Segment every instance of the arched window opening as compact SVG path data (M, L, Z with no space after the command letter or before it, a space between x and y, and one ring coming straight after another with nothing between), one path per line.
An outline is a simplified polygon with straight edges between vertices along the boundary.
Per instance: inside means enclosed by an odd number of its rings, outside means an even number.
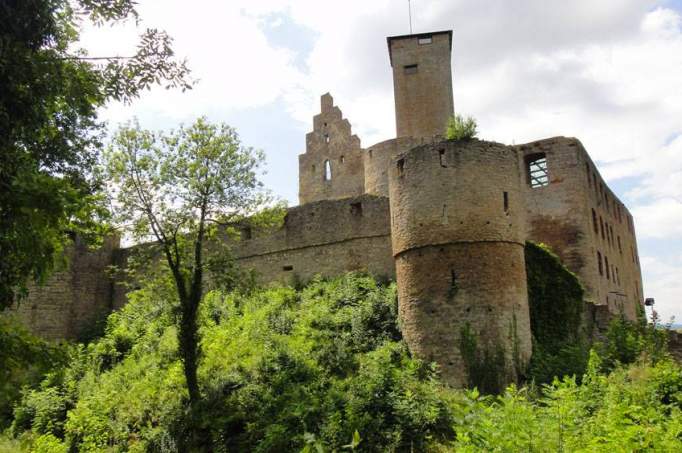
M329 160L325 160L324 165L324 181L331 181L332 177L332 172L331 163Z

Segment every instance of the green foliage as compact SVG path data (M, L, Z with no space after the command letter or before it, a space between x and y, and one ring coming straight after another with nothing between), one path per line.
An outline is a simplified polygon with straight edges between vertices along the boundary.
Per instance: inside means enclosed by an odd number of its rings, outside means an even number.
M186 397L181 362L177 353L177 331L174 320L179 303L173 297L173 281L159 278L131 295L130 301L122 310L111 315L103 338L84 347L64 372L47 379L40 390L27 393L16 411L15 432L30 428L36 435L51 434L80 451L94 451L111 446L127 451L187 451L193 448L217 451L296 451L311 445L322 445L325 451L350 446L359 451L425 449L431 438L452 437L452 421L447 403L450 393L439 385L435 368L410 358L397 326L397 303L394 285L382 286L369 277L354 274L328 281L316 279L300 291L285 287L241 293L209 292L199 312L203 354L199 369L202 399L189 413L183 403ZM199 442L192 432L198 427L203 435Z
M79 32L84 19L113 25L137 17L132 0L27 0L3 2L0 10L0 169L0 311L26 293L29 280L43 281L55 265L70 234L77 232L92 244L103 233L102 222L106 220L106 211L101 194L102 183L93 170L101 145L103 126L97 119L97 110L109 100L131 101L142 91L156 84L184 89L189 87L188 72L184 62L174 59L170 38L162 31L147 28L140 37L137 53L123 58L104 56L89 57L78 45Z
M604 371L610 371L619 366L631 364L642 357L654 364L668 356L667 340L668 336L667 328L660 328L655 312L650 323L646 324L629 321L622 315L613 319L609 325L603 340L596 345L602 359L601 365Z
M510 387L499 396L483 396L477 391L452 390L439 384L436 368L409 357L397 324L396 286L379 284L367 276L351 274L328 281L315 279L299 291L285 287L229 293L214 291L206 295L199 314L203 354L199 370L202 399L190 412L184 404L186 396L175 321L179 305L172 280L161 275L131 294L129 304L109 317L103 338L71 351L69 366L49 373L39 388L27 389L15 410L14 439L0 437L0 451L216 451L464 451L536 452L555 451L678 451L682 434L682 369L663 354L655 361L650 360L651 345L640 348L640 361L603 373L612 359L592 351L581 382L571 375L540 387ZM464 335L472 352L478 349L473 335ZM620 324L613 332L625 331Z
M461 115L456 114L448 119L445 135L448 140L467 140L477 137L477 125L475 120L471 117L465 118Z
M465 404L461 405L456 427L457 439L452 447L459 452L498 451L502 452L593 451L679 451L682 431L682 411L680 387L682 383L682 371L678 365L666 360L654 366L639 363L628 369L620 369L609 375L598 374L596 365L583 379L583 384L578 384L574 378L568 377L561 381L557 380L544 388L540 396L536 396L524 389L509 388L505 394L496 398L481 399L475 395ZM599 358L593 353L593 362Z
M478 389L485 394L493 394L498 393L504 390L505 381L509 374L506 369L505 355L501 345L497 344L491 345L480 345L477 337L472 330L468 323L460 332L460 340L459 345L460 353L466 366L469 387Z
M22 388L36 387L40 382L45 374L65 363L67 358L67 347L44 341L30 334L21 324L9 317L0 317L0 431L8 426L12 419L13 405L20 399Z
M587 364L589 345L582 326L582 317L584 310L583 289L577 277L563 266L558 257L545 246L527 242L525 248L525 255L531 325L533 340L533 353L528 375L538 383L551 383L554 377L571 376L581 377Z
M212 124L200 117L194 124L166 133L143 130L137 125L120 127L105 157L104 173L115 187L116 217L122 228L127 228L139 242L152 239L175 284L179 304L178 329L179 348L191 405L195 405L200 398L197 371L200 346L197 317L203 294L205 272L213 270L215 285L231 290L242 275L225 265L231 261L228 242L220 240L219 233L226 233L251 216L255 222L267 223L266 219L283 218L281 206L265 210L271 200L258 178L258 170L264 159L262 152L243 146L235 130L225 124ZM221 274L215 272L216 267L223 267L230 271ZM205 247L211 241L213 247Z

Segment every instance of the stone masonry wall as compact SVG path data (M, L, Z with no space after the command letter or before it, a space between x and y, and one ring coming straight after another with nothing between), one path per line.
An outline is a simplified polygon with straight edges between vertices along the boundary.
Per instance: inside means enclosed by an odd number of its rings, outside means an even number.
M252 237L235 244L234 252L242 266L256 270L262 282L282 281L287 282L294 277L306 280L317 274L328 276L338 275L351 270L364 270L378 276L394 278L395 270L391 252L389 203L387 198L365 195L360 197L316 202L289 209L283 228L276 231L253 232Z
M359 138L351 133L351 126L348 120L343 118L341 110L333 104L333 98L327 93L321 97L321 113L313 117L313 131L306 135L306 153L299 155L299 203L303 204L314 201L343 198L362 195L364 191L364 175L362 151Z
M631 216L625 207L604 184L595 167L579 140L572 138L556 137L518 146L520 162L526 173L529 159L545 155L549 177L549 185L532 188L526 178L524 198L527 212L527 235L530 240L548 244L570 270L578 275L586 290L586 300L597 305L606 305L612 314L623 312L630 319L635 319L637 311L636 305L642 302L641 279L634 235L629 228ZM608 259L608 274L605 268Z
M502 372L512 382L531 355L531 340L524 257L524 220L525 214L517 155L514 149L495 143L474 140L467 142L444 142L418 147L398 157L391 168L389 177L393 250L396 261L400 318L404 337L413 353L426 360L434 360L441 366L444 379L454 386L467 385L467 364L460 350L461 335L468 326L481 349L490 351L503 350L505 362Z
M424 144L425 140L423 138L403 137L383 141L368 148L364 154L365 190L366 193L388 197L389 196L388 181L388 172L390 167L397 156L408 151L412 148Z
M65 269L55 272L43 286L31 285L28 298L19 302L15 307L9 310L9 314L17 317L32 331L48 339L75 339L87 334L94 327L96 323L111 311L112 281L108 276L107 267L112 264L112 255L119 245L118 238L108 238L102 247L96 250L90 250L79 239L65 252L68 265Z
M452 31L403 36L388 37L388 45L393 75L397 137L430 137L444 133L448 119L454 113L452 84L451 61Z

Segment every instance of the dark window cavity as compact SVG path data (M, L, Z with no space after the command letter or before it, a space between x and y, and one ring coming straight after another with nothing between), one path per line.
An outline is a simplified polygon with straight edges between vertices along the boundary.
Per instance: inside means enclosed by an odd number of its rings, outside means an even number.
M600 252L597 252L598 264L598 268L600 276L601 275L603 275L603 270L602 257Z
M595 234L599 234L597 218L596 212L593 208L592 210L592 217L593 227Z
M439 152L440 166L445 168L446 166L447 168L447 163L444 149L440 149Z
M504 191L506 192L503 192L503 204L505 213L508 213L509 211L509 201L508 192Z
M351 214L354 216L362 216L362 203L360 202L354 202L356 203L351 203Z
M404 163L405 165L404 159L399 159L397 162L397 167L399 175L402 176L404 172Z
M418 70L418 66L417 64L414 64L410 65L405 65L404 68L404 74L408 75L411 74L416 74Z
M282 270L285 271L293 271L293 265L286 265L282 267Z

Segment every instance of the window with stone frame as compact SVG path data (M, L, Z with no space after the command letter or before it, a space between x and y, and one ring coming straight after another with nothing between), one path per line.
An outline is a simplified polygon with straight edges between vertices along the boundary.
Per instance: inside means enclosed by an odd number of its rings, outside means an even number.
M546 154L544 153L538 153L526 156L526 161L527 177L530 187L535 188L543 187L549 185L549 175Z

